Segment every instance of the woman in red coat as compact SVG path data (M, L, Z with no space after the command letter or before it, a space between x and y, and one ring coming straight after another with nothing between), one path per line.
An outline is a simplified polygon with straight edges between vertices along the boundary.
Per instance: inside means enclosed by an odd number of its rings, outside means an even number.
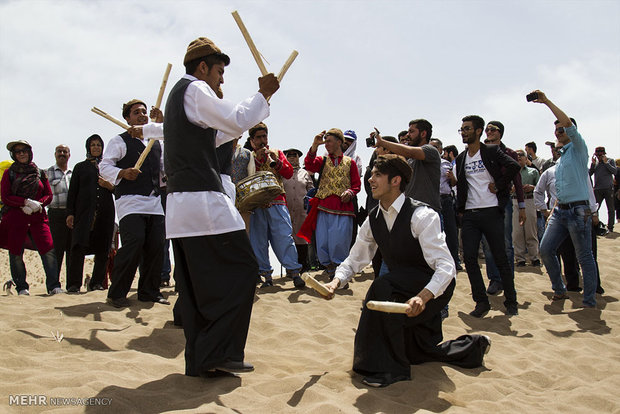
M49 223L44 207L52 201L52 192L45 173L32 162L33 156L31 144L24 140L8 142L7 146L12 158L15 162L3 173L1 185L1 198L4 205L2 219L0 223L0 247L8 248L11 274L19 295L29 295L29 286L26 280L26 270L23 258L24 246L32 243L40 254L46 275L46 285L48 294L64 293L60 286Z

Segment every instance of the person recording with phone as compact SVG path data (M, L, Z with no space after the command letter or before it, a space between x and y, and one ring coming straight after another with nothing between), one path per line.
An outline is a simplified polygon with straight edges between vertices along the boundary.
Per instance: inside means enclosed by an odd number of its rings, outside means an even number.
M568 299L567 290L561 276L560 265L556 255L558 247L566 237L571 237L582 272L584 289L582 306L593 309L596 305L596 288L598 275L593 257L591 236L592 226L592 213L589 201L589 179L587 166L588 150L584 139L578 131L575 120L569 117L538 89L534 98L527 97L528 101L545 104L555 117L555 134L559 144L563 146L561 150L561 157L556 165L555 179L557 200L540 245L540 253L551 282L554 293L551 299L555 301Z
M596 147L595 152L591 160L591 165L589 171L589 175L594 177L594 192L596 201L600 207L604 198L607 208L608 216L608 222L607 224L609 232L613 232L614 226L614 176L618 170L614 159L608 158L606 155L605 147Z

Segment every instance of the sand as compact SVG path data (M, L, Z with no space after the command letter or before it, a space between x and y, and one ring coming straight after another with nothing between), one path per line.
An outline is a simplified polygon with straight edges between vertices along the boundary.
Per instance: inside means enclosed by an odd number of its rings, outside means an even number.
M571 292L569 300L551 303L550 281L542 269L518 268L515 276L519 299L519 316L508 318L503 312L502 297L491 297L492 311L482 320L467 315L473 308L466 272L459 272L455 294L450 305L450 316L444 323L444 337L450 339L465 333L486 333L492 338L492 347L481 369L464 369L434 362L412 367L412 381L397 383L383 389L368 389L351 370L353 341L362 302L373 275L364 271L349 288L331 301L322 300L312 290L295 291L290 280L275 279L275 287L257 291L245 357L256 366L255 372L235 377L204 379L184 376L184 332L172 325L172 307L137 302L135 288L130 294L131 308L118 310L105 304L106 291L46 297L39 257L27 251L31 296L0 295L0 374L0 408L2 412L89 412L312 413L411 413L418 412L535 413L620 412L620 318L617 233L599 239L599 263L606 293L598 296L598 309L581 309L581 294ZM7 251L0 251L0 281L10 279ZM165 289L172 303L177 299L172 288ZM37 402L41 405L16 405L16 399L20 402ZM93 267L88 263L86 273Z

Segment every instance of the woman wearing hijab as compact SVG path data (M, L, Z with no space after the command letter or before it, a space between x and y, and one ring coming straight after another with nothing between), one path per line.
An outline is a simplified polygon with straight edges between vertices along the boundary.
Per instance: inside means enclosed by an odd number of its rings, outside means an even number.
M104 143L99 135L95 134L86 139L86 160L75 165L70 184L67 202L67 226L73 230L72 235L71 260L70 272L67 276L67 292L72 293L79 293L82 283L84 259L85 255L95 253L93 273L86 290L104 290L103 284L105 276L108 255L113 235L115 212L113 196L114 186L99 175L99 164L102 158Z
M0 246L8 249L11 274L19 295L29 295L29 286L26 280L26 268L23 259L23 253L25 245L34 245L41 257L46 276L46 285L48 294L52 295L65 292L60 286L55 255L53 249L53 243L49 227L49 220L44 207L50 203L53 197L50 185L44 172L32 162L33 158L32 147L26 140L8 142L7 147L14 162L5 172L2 177L1 188L1 197L4 205L2 217L0 224Z

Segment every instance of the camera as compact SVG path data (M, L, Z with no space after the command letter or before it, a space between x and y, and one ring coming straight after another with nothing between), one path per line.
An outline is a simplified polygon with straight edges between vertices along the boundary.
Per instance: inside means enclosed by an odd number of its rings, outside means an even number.
M526 98L527 102L530 102L538 99L539 97L539 96L538 92L533 92L527 95L526 94Z
M374 147L376 142L374 136L369 136L371 137L366 138L366 147L371 148L369 147Z

